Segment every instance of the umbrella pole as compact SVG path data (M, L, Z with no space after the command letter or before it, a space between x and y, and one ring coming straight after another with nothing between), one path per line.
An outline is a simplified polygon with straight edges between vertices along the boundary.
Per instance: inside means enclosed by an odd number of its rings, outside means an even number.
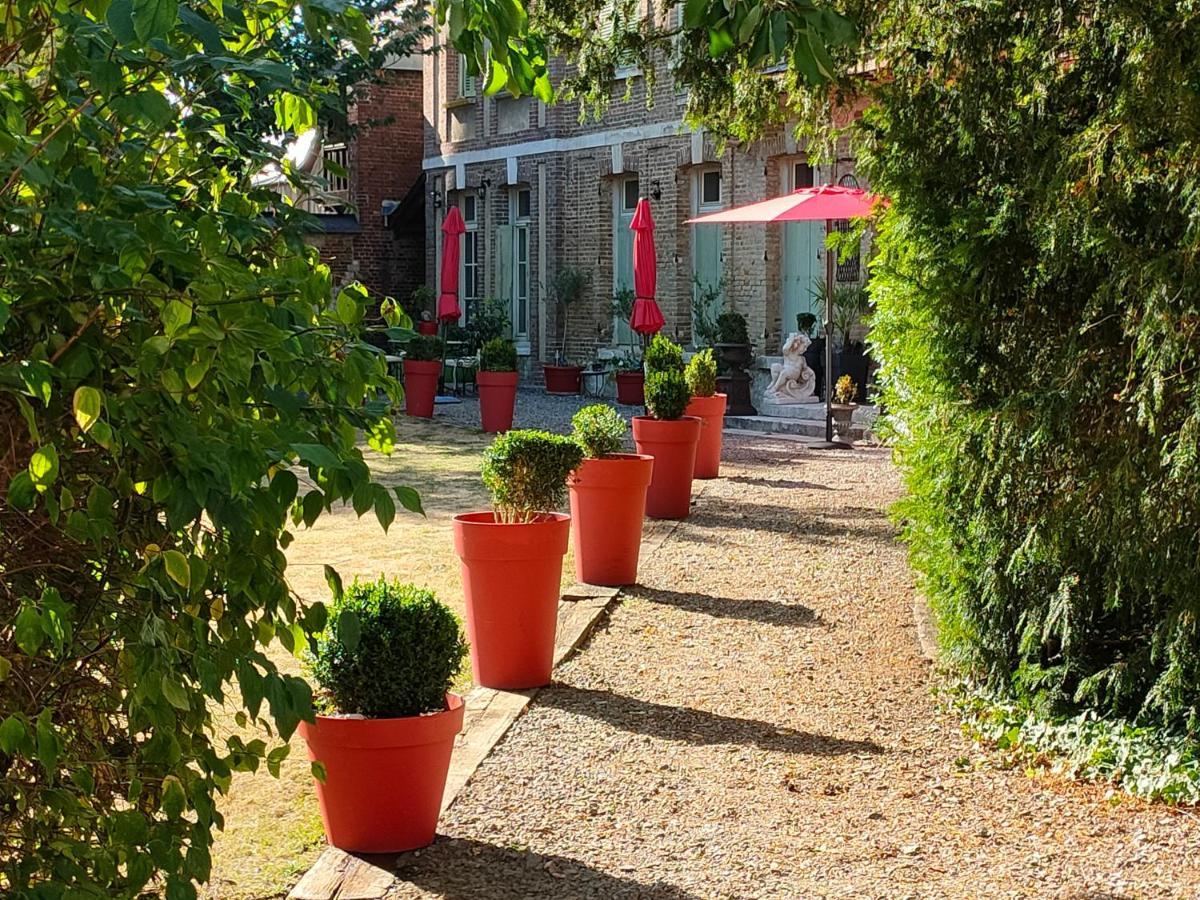
M832 220L826 219L826 234L827 242L825 250L826 260L825 334L824 396L825 404L825 440L808 445L813 449L853 449L849 443L833 440L832 417L833 370L833 336L834 292L834 275L833 252L828 246L828 238L832 231Z

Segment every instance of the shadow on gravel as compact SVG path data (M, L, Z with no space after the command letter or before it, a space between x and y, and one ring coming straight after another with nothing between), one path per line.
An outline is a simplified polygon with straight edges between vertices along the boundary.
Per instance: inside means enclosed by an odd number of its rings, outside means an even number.
M661 882L647 884L598 870L568 857L517 850L471 839L439 838L433 845L415 854L401 854L396 861L396 874L399 879L447 900L524 900L528 898L606 900L613 898L632 900L699 900L694 894Z
M722 618L747 620L785 627L828 627L811 608L800 605L760 599L739 599L645 587L639 584L622 589L623 594L686 611Z
M800 540L813 540L822 542L849 541L861 544L891 544L897 539L897 532L883 511L867 508L839 509L823 509L812 517L794 518L796 512L760 503L737 501L720 505L704 502L697 506L689 522L693 525L769 532L790 535Z
M784 489L815 490L847 492L851 490L850 488L835 488L819 483L786 479L778 479L753 476L727 476L725 480L732 483L743 484L751 486Z
M686 707L664 705L609 691L590 690L556 682L552 687L541 691L537 699L538 706L552 706L567 712L607 722L617 728L663 739L681 741L699 745L724 744L755 745L763 749L808 756L833 756L862 753L881 754L886 750L875 742L839 738L777 726L765 721L732 717Z

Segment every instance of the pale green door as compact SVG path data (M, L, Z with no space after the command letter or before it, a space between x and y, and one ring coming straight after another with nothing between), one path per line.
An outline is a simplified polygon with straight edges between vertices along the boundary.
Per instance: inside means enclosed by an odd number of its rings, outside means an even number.
M816 314L819 322L822 315L820 300L813 294L817 279L824 279L824 273L820 253L824 245L825 231L824 222L796 222L782 224L782 270L781 341L786 339L789 334L797 330L796 315L807 311ZM798 188L813 186L813 169L805 163L796 162L788 165L783 181L783 189L788 192Z
M639 198L639 183L637 178L627 178L614 183L613 246L613 294L634 289L633 254L634 233L630 228ZM614 343L618 345L634 345L638 340L626 317L617 315L614 321Z
M693 227L693 295L694 303L706 298L708 308L706 317L711 324L720 313L724 311L725 299L723 295L723 263L724 225L698 225ZM721 210L724 206L723 187L720 169L713 168L701 171L694 177L693 188L694 196L693 213L700 214ZM697 343L697 319L695 305L693 311L693 344Z

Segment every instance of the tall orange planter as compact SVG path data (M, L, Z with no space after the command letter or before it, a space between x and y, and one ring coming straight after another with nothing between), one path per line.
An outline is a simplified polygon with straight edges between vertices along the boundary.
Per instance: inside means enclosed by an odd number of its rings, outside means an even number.
M437 388L442 366L440 361L422 361L405 359L403 363L405 400L405 410L408 416L432 418Z
M558 513L544 513L535 522L520 524L497 523L492 512L475 512L454 517L454 545L460 560L465 597L467 630L475 682L486 687L514 690L548 685L552 668L563 559L567 549L571 517Z
M700 479L710 479L718 477L719 473L722 445L723 421L727 404L727 395L720 393L705 397L693 396L685 410L685 415L701 418L701 429L695 461L694 477Z
M299 729L308 746L309 759L324 764L326 781L315 784L328 843L348 852L371 853L399 852L425 846L433 842L455 737L462 729L464 710L462 697L448 693L446 710L431 715L378 719L317 716L314 724L301 722Z
M654 459L650 456L630 454L612 454L601 458L587 458L568 478L576 576L580 582L618 587L636 582L646 498L654 467Z
M489 433L497 433L510 430L512 426L518 380L518 372L499 372L479 371L476 375L476 384L479 396L482 431Z
M646 514L652 518L673 519L686 518L690 511L690 499L696 452L701 428L701 419L689 416L676 420L658 420L651 417L638 416L632 418L632 430L637 453L654 456L653 476L647 492Z

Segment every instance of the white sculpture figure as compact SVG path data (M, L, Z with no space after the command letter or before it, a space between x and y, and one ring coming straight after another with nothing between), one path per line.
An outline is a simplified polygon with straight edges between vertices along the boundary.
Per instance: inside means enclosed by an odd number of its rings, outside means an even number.
M771 369L772 382L763 395L763 401L779 405L788 405L818 402L815 394L816 378L815 372L807 366L803 354L812 341L805 335L800 333L792 333L782 345L783 364L772 364Z

